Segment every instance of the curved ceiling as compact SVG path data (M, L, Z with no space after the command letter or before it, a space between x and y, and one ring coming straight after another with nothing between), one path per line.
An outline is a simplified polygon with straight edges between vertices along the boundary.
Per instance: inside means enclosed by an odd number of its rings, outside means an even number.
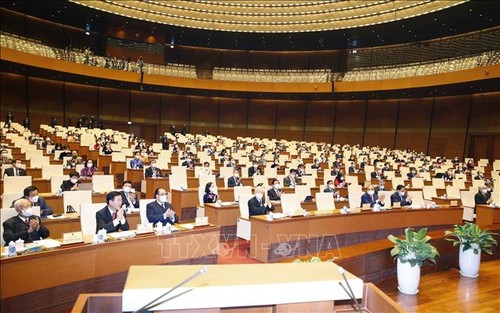
M174 1L138 0L117 1L113 0L69 0L72 2L95 9L119 15L162 24L199 29L246 33L290 33L323 31L353 28L385 23L402 20L441 10L464 3L470 0L328 0L289 0L285 1L269 0L228 0L224 1L212 0L178 0Z

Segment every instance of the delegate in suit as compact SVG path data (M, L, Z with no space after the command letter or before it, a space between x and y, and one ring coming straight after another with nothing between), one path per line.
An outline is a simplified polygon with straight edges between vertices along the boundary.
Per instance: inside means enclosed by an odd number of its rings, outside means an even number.
M100 229L105 229L108 233L121 231L125 231L129 230L129 225L126 219L126 214L122 206L122 195L117 191L112 191L106 195L106 200L107 206L97 212L96 213L96 234Z
M175 213L173 209L171 204L167 202L167 194L165 189L161 188L157 188L155 191L155 201L147 204L146 211L147 218L150 223L156 224L160 221L164 226L168 223L173 224L178 222L178 218Z
M2 236L7 246L11 241L15 241L21 238L26 243L32 242L36 240L40 240L49 237L50 232L42 223L40 217L33 215L33 212L31 202L22 198L14 202L14 207L18 215L6 220L3 224L4 231Z

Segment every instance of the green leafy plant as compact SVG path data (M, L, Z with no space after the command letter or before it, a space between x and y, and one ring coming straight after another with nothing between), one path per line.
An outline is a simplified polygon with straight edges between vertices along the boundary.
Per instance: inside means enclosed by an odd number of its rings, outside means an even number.
M391 256L399 260L403 263L409 262L412 267L417 266L421 267L424 260L428 259L435 264L435 257L440 255L436 248L429 243L431 237L427 235L427 228L423 228L416 232L411 228L405 228L405 237L401 239L390 234L387 238L396 245L393 248L390 252Z
M470 222L468 222L463 225L455 224L453 231L445 231L445 235L454 237L456 238L444 238L448 241L454 242L452 246L463 245L463 251L466 251L470 249L473 249L474 254L478 254L480 250L481 250L491 255L492 253L492 246L497 245L497 241L493 237L493 235L498 235L498 233L492 233L487 229L481 230L479 226Z

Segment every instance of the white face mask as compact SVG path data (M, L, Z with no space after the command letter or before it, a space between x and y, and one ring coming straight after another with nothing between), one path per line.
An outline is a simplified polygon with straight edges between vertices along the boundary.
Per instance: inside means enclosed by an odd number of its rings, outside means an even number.
M39 198L38 196L32 196L34 197L30 197L29 200L29 201L33 203L37 203Z
M239 173L234 173L234 177L238 178L239 177Z
M21 213L23 217L29 217L33 215L33 211L32 207L29 207L24 210L22 210L22 213Z
M210 187L212 188L209 188L209 190L211 193L215 193L215 191L216 191L214 187Z
M398 192L399 196L403 197L405 194L405 192L400 191Z
M485 189L481 190L482 195L483 194L486 194L488 191L488 189Z
M254 168L257 168L259 166L257 165L253 165Z
M87 163L87 167L89 168L93 167L93 163Z
M371 191L367 191L367 194L371 196L374 195L375 191L374 193L374 190L369 190Z
M78 182L78 178L71 178L70 181L72 184L76 184Z
M280 188L280 184L274 184L274 187L275 189L279 189Z
M156 168L156 164L151 164L151 166L150 164L151 168L154 168L152 169Z
M263 198L263 194L261 193L256 193L255 196L257 199L262 199Z
M329 184L328 186L330 189L334 189L334 185L333 184Z
M125 193L129 193L131 191L131 187L127 186L125 186L124 185L123 190Z
M166 195L162 195L159 197L159 201L163 203L167 202L167 197Z
M385 186L379 186L380 191L381 190L384 190L385 188Z

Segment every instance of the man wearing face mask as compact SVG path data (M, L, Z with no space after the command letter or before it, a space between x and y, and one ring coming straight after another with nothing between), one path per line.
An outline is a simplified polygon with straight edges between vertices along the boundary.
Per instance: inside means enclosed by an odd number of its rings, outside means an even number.
M97 170L96 166L95 168L92 160L88 160L86 163L86 167L83 168L80 173L81 177L87 178L91 178L95 173Z
M379 191L384 191L385 189L385 181L383 180L379 180L379 181L378 185L374 188L375 194L378 194Z
M175 213L173 209L171 204L167 202L167 193L165 189L161 188L157 188L155 191L155 201L147 204L146 211L147 218L149 222L155 225L160 222L164 225L168 224L173 224L178 222L178 218Z
M284 178L283 181L283 185L286 187L290 187L294 188L298 183L297 172L295 169L290 169L289 175Z
M397 187L397 191L391 195L390 199L391 201L391 206L394 206L394 203L398 202L399 204L400 202L400 206L408 206L412 205L411 196L407 195L405 187L402 185L398 185Z
M243 186L243 184L240 179L239 172L238 170L235 170L232 176L228 178L228 187Z
M264 191L265 191L263 187L260 186L255 188L255 196L251 198L248 202L249 214L249 216L258 215L264 215L271 211L274 211L274 206L271 204L269 200L264 198Z
M132 189L132 182L128 180L124 181L124 182L122 186L122 190L120 193L122 196L122 203L125 207L126 208L139 208L139 202L136 195L135 190Z
M375 204L378 204L383 207L386 204L382 201L384 201L385 197L383 194L379 196L375 193L375 186L371 185L367 187L366 192L362 195L361 200L361 206L362 208L364 204L368 204L371 206L369 207L374 207Z
M33 215L31 204L27 199L19 199L14 202L14 207L18 215L10 218L3 223L4 232L3 233L3 238L7 246L11 241L15 241L21 238L26 243L32 242L36 240L40 240L49 237L50 232L42 223L40 217Z
M12 168L9 168L5 169L4 174L4 176L26 176L27 174L25 169L21 167L22 165L22 164L21 160L16 160L12 162Z
M42 219L46 218L48 215L52 215L53 211L48 205L43 197L39 197L38 194L39 192L36 186L27 186L23 191L23 197L19 199L24 199L29 201L30 202L32 206L36 206L40 207L40 214ZM15 200L12 204L10 208L15 207L15 202L18 200Z
M280 188L280 184L279 180L275 179L274 179L272 183L273 188L269 189L267 193L268 197L270 201L280 201L281 199L282 190Z
M78 172L74 171L69 174L70 179L68 180L63 181L63 182L60 187L61 190L64 191L74 191L78 190L78 185L80 176Z
M259 175L261 174L260 170L258 166L258 162L256 161L254 161L252 167L249 167L248 170L248 177L253 177L255 175Z
M148 167L145 171L145 177L150 178L163 177L163 176L160 169L156 167L156 160L151 160L150 163L150 167Z
M97 212L96 213L96 234L100 229L105 229L108 233L121 231L125 231L129 230L129 225L127 221L125 211L122 207L122 197L120 193L116 191L112 191L106 195L106 200L107 206Z
M333 181L332 180L328 180L326 186L326 187L323 192L328 193L333 193L334 195L335 196L337 192L335 189L335 186Z
M138 152L136 153L135 153L134 157L135 158L130 161L130 167L133 169L142 169L143 167L143 162L141 158L141 154Z
M486 186L479 186L478 189L478 194L477 192L474 198L476 207L478 205L488 205L492 203L493 201L493 199L491 199L491 194Z

